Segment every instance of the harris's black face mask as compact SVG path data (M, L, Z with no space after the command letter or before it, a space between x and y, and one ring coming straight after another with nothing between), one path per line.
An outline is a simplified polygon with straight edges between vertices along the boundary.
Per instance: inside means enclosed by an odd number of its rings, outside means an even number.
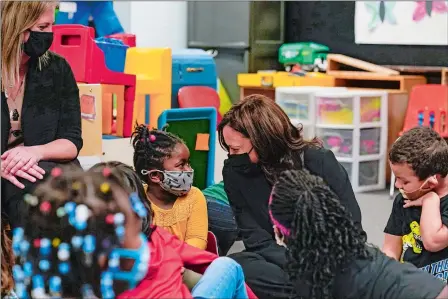
M235 163L239 165L244 164L248 165L253 164L250 158L249 154L252 152L253 148L253 147L248 151L250 152L239 154L228 154L228 159L232 164Z
M53 32L30 31L29 39L23 44L23 49L25 54L29 56L30 58L35 59L40 57L48 51L52 44L53 40Z

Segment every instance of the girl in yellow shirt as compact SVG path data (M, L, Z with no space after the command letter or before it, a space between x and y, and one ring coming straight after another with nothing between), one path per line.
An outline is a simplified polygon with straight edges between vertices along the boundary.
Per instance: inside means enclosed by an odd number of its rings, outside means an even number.
M174 134L161 130L150 130L144 125L140 125L134 130L132 143L134 148L133 164L142 181L148 185L146 193L154 213L153 224L166 229L181 240L188 244L201 249L205 249L207 244L208 222L206 199L200 190L192 185L194 172L190 165L190 152L184 141Z

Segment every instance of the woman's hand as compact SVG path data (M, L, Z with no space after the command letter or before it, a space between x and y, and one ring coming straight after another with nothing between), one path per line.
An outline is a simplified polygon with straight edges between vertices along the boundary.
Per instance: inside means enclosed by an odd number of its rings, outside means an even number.
M33 165L27 172L22 169L18 170L14 176L12 173L4 173L3 168L1 170L1 177L9 181L16 186L21 189L23 189L26 187L16 178L20 177L34 183L35 181L36 183L36 178L39 179L43 179L43 175L45 172L43 169L36 165Z
M9 174L15 175L20 169L24 172L40 178L38 173L42 174L46 173L36 164L41 160L41 155L37 147L18 146L7 151L1 156L2 162L1 166L2 174L8 175Z

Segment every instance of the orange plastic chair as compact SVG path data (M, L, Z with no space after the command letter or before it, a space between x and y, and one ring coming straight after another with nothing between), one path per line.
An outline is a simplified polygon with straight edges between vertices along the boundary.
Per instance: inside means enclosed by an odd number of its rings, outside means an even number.
M411 92L406 113L404 126L402 131L400 134L417 126L430 126L444 138L448 138L448 120L447 116L448 108L448 85L430 84L420 85L414 87Z
M399 133L400 137L405 132L417 126L430 126L444 138L448 138L448 120L447 116L448 108L448 85L428 84L415 86L411 91L407 108L403 130ZM392 199L396 188L394 187L395 179L393 172L391 172L391 177L390 196Z
M207 244L206 251L219 255L217 239L213 232L209 231L208 233L207 240Z
M217 111L217 124L219 124L222 118L219 112L220 103L220 99L218 94L216 90L210 87L202 86L185 86L180 89L178 93L178 98L179 108L189 108L210 107L214 107Z

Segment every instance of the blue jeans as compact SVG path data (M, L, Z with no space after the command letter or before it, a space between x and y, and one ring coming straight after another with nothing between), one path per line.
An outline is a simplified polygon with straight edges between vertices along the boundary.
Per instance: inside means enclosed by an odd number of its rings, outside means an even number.
M208 214L209 224L209 230L213 232L217 238L219 250L219 254L222 256L225 256L233 244L236 240L238 236L238 230L237 226L232 210L230 206L220 202L215 199L210 197L206 197Z
M211 263L199 281L192 290L192 297L195 299L247 299L248 297L243 270L239 264L233 260L227 257L219 257Z

